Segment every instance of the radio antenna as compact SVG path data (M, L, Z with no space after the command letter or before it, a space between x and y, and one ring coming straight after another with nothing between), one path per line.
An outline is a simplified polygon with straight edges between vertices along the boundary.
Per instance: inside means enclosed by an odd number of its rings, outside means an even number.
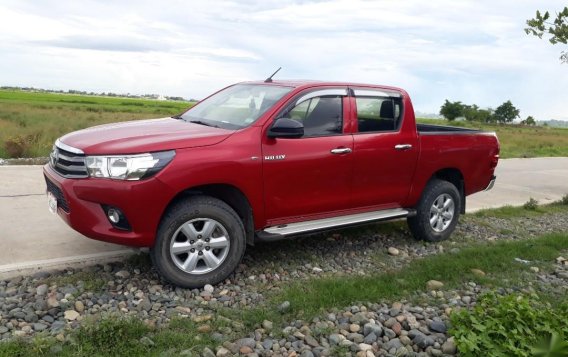
M279 67L275 72L264 81L266 83L271 83L272 81L272 77L278 73L281 69L283 67Z

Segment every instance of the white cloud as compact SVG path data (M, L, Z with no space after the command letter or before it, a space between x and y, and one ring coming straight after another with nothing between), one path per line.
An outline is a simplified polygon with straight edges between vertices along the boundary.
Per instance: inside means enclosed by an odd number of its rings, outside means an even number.
M520 108L522 116L533 115L539 119L558 118L568 119L568 110L563 104L568 83L568 66L558 63L561 47L524 35L525 20L533 16L537 8L555 10L560 6L557 1L549 0L536 3L527 0L487 1L391 1L340 0L318 1L189 1L176 0L159 2L151 1L41 1L5 0L0 5L0 65L3 69L0 85L32 85L40 87L140 93L159 93L199 98L235 81L265 78L279 66L285 67L276 77L367 82L399 86L409 90L418 111L435 113L445 98L494 107L509 99Z

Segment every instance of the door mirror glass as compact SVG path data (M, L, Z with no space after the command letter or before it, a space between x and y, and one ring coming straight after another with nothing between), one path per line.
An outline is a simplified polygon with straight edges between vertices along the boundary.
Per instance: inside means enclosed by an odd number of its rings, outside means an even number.
M304 136L304 128L303 124L298 121L292 119L286 118L278 118L274 123L268 132L268 137L275 138L298 138Z

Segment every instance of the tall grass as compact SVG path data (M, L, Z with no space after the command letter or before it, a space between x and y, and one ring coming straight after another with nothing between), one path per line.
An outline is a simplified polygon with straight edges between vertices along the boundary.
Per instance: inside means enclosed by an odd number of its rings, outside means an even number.
M498 137L501 145L501 158L520 158L543 157L555 157L568 156L568 129L564 128L554 128L538 126L533 127L511 124L506 125L473 123L465 121L459 121L449 122L445 120L435 120L418 118L419 123L442 125L446 125L480 129L486 131L495 131Z
M190 102L165 101L123 98L70 95L64 94L34 93L15 91L0 91L0 158L19 156L28 157L48 156L55 139L69 132L101 124L146 118L170 116L179 113L192 106Z
M18 91L0 90L0 104L24 104L38 108L49 109L59 109L70 108L92 112L123 112L140 113L161 114L177 113L190 106L191 102L175 101L167 101L131 98L80 95L53 93L45 93Z

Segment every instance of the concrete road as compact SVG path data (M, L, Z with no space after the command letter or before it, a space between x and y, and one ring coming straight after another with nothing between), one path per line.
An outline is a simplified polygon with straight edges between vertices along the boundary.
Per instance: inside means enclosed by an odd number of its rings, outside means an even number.
M471 212L485 208L493 208L507 205L520 206L532 198L536 199L539 203L544 204L560 200L563 196L568 194L568 157L560 158L511 159L500 160L496 170L497 180L493 190L477 193L468 197L467 202L467 212Z
M122 259L126 255L135 253L136 250L116 245L91 240L72 230L58 217L49 213L45 193L45 184L40 166L0 166L0 278L7 277L42 269L49 269ZM560 199L563 195L568 194L568 158L540 158L536 159L515 159L501 160L497 169L498 179L493 190L476 194L468 197L468 213L483 208L497 207L505 205L521 205L532 197L542 203L546 203Z
M75 266L100 261L121 259L127 254L132 254L135 250L122 246L95 241L85 237L70 228L57 216L52 214L48 211L44 180L41 166L0 166L0 278L12 276L41 269L60 268L71 265Z

